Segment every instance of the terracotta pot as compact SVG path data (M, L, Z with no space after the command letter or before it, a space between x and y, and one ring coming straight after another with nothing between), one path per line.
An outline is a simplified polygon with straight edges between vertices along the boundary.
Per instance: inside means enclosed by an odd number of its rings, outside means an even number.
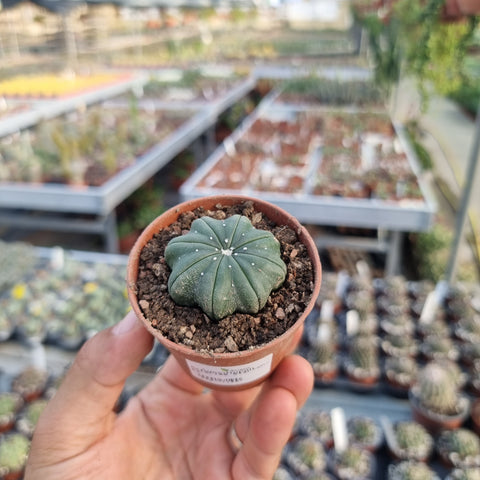
M473 402L471 408L471 418L473 426L474 431L480 436L480 398L476 398Z
M135 313L152 335L174 355L186 372L204 386L217 390L241 390L257 385L270 375L283 358L294 349L300 337L304 321L314 306L319 293L321 281L321 267L318 251L313 240L307 231L293 216L274 205L258 199L245 196L219 195L196 199L182 203L168 210L154 220L141 234L130 253L127 271L127 284L129 300ZM314 286L310 301L291 328L278 337L266 344L250 350L231 353L198 352L184 345L178 344L164 337L144 316L139 306L135 288L138 272L140 254L145 244L159 231L177 220L180 214L193 210L201 206L207 209L215 209L219 203L225 206L239 204L245 201L252 201L255 208L278 225L285 225L293 229L301 242L305 244L313 266Z
M466 420L470 412L470 401L466 396L462 397L463 406L463 410L457 414L449 416L436 414L422 407L422 406L410 389L409 394L409 401L413 419L422 425L431 433L436 434L444 430L452 430L460 428Z

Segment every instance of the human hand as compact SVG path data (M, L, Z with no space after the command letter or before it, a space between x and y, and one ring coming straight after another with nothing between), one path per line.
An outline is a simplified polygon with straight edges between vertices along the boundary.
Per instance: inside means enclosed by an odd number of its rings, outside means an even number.
M89 340L79 352L56 395L52 399L37 424L25 473L25 480L83 480L87 479L144 480L254 480L271 479L276 469L284 446L288 440L298 410L308 398L313 385L312 369L306 360L294 355L285 358L270 377L260 386L238 392L205 391L203 387L185 373L171 355L161 370L149 384L128 402L124 410L117 415L113 410L126 380L138 367L152 346L152 337L131 312L119 324L98 334ZM237 433L243 444L237 452L233 450L229 441L229 433L233 421Z

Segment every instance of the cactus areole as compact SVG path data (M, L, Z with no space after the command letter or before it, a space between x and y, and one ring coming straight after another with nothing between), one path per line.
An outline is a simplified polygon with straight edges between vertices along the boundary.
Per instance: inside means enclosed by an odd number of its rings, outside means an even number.
M271 292L281 286L285 279L287 268L280 255L280 244L271 232L254 228L249 219L241 215L234 215L223 220L219 220L206 216L194 220L188 233L174 238L168 244L165 251L165 259L172 271L168 283L169 294L176 303L183 306L199 306L207 316L214 320L219 320L236 312L254 314L264 307Z

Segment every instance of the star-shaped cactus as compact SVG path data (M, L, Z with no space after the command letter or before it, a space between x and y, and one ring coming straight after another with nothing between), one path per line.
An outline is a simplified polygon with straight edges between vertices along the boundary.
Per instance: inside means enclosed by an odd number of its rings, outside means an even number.
M189 232L170 241L165 251L165 258L172 271L169 278L168 287L170 295L177 304L185 306L199 306L209 318L219 320L236 312L255 314L265 305L271 292L281 286L285 279L287 268L280 255L280 244L271 232L254 228L247 216L234 215L223 220L219 220L206 216L193 221Z

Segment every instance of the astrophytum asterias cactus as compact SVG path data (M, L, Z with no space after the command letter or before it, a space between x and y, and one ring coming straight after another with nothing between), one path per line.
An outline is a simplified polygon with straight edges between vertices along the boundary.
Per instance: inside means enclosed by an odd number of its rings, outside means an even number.
M280 256L280 244L270 231L255 229L247 217L239 215L234 215L223 220L219 220L205 216L193 221L189 232L170 241L165 251L165 258L172 271L169 278L168 287L170 295L177 304L185 306L199 306L209 318L219 320L236 312L255 314L265 305L272 290L279 288L284 281L287 268Z

